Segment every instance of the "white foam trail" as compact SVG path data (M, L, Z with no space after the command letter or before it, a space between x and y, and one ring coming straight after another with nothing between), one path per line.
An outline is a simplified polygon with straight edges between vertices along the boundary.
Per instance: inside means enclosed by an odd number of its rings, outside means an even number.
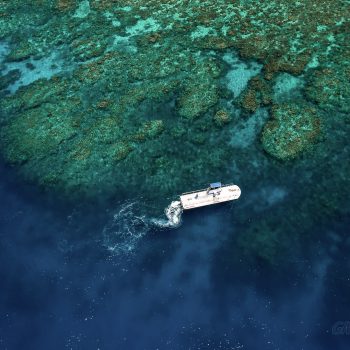
M103 243L107 248L110 251L117 254L122 253L131 253L135 248L139 239L143 237L149 230L150 226L147 219L142 215L135 215L136 206L136 202L124 204L119 211L113 215L111 222L104 227L103 234Z
M181 223L181 218L183 210L182 206L180 201L172 201L170 205L165 209L165 214L168 220L160 219L152 219L152 223L162 228L173 228L178 227Z
M180 201L174 201L165 209L165 213L167 220L164 219L148 218L144 215L136 215L140 210L139 203L135 202L127 203L123 205L118 212L114 214L110 222L104 227L102 235L103 237L103 245L107 247L107 249L117 255L122 253L127 254L133 252L142 237L146 235L150 231L152 227L165 228L173 228L178 227L181 223L182 206Z

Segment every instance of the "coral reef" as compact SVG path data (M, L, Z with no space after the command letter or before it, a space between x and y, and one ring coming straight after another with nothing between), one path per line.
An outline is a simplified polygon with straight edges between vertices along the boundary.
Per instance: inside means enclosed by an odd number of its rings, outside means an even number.
M190 80L180 97L178 102L180 115L188 119L192 119L204 114L207 110L218 102L218 88L214 78L220 76L220 70L213 60L207 60L209 61L198 64L198 68L196 69L195 74L190 77Z
M223 109L222 109L218 111L217 111L214 116L214 121L217 126L222 127L227 124L231 121L231 117L227 111Z
M330 67L325 67L313 70L308 74L307 79L308 83L306 89L307 96L310 100L315 102L323 109L327 111L334 112L349 113L350 109L350 89L349 85L350 73L350 63L345 60L341 65L337 64Z
M315 109L298 104L285 103L280 105L274 105L272 108L272 118L265 126L262 133L262 144L265 151L280 160L285 160L294 158L311 146L317 139L320 135L321 131L321 125L320 118L317 117Z
M270 84L266 80L259 76L255 76L248 83L247 87L241 95L239 96L238 100L239 106L249 113L253 113L257 111L258 108L265 106L270 105L272 101L272 92Z
M127 2L110 0L43 0L23 1L0 1L0 67L1 71L0 132L1 153L8 162L15 165L24 177L70 198L92 198L117 195L140 196L156 201L159 208L166 205L170 196L218 178L224 182L241 181L243 186L257 187L256 176L271 178L283 173L286 181L300 177L295 173L313 173L326 156L333 171L326 179L317 173L319 185L309 191L310 199L319 197L330 182L347 192L346 177L336 169L342 168L334 154L348 154L347 140L349 103L349 51L348 47L349 19L344 15L350 11L348 2L340 0L292 2L286 0L265 2L213 0L199 2L177 1L131 0ZM286 236L280 233L272 219L268 216L261 228L247 228L249 240L241 244L248 250L265 252L261 256L270 261ZM335 212L343 194L338 193L330 203L315 200L314 211L328 205L327 216ZM292 159L295 166L293 171L283 172ZM284 208L292 216L298 216L290 205ZM297 188L310 188L306 178ZM306 225L312 215L305 214L302 220ZM243 222L248 218L243 209L240 213ZM322 134L326 137L314 147ZM8 47L2 54L1 45ZM311 212L310 205L304 209Z

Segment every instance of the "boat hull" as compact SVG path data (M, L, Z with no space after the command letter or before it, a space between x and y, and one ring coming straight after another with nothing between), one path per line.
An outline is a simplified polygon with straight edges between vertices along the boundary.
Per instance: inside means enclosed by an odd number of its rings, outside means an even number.
M208 191L207 189L186 193L180 195L180 199L183 209L191 209L224 202L235 200L239 198L241 194L240 188L236 185L227 185L221 187L217 189L212 189Z

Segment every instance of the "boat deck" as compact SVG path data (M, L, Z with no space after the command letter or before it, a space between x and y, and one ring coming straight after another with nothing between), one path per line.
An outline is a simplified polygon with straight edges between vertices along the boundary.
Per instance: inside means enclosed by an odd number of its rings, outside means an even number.
M180 195L180 199L183 209L190 209L210 205L228 201L234 200L239 198L241 194L240 188L236 185L227 185L221 187L217 189L212 189L209 191L206 189L185 193Z

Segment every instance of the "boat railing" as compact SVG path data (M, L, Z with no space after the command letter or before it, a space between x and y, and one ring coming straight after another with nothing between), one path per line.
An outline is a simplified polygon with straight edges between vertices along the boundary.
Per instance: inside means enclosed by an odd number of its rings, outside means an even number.
M207 191L208 189L209 188L206 188L198 190L182 193L181 196L184 195L186 195L199 192L203 191ZM233 183L229 183L231 184L226 184L221 186L220 188L221 188L234 185Z

